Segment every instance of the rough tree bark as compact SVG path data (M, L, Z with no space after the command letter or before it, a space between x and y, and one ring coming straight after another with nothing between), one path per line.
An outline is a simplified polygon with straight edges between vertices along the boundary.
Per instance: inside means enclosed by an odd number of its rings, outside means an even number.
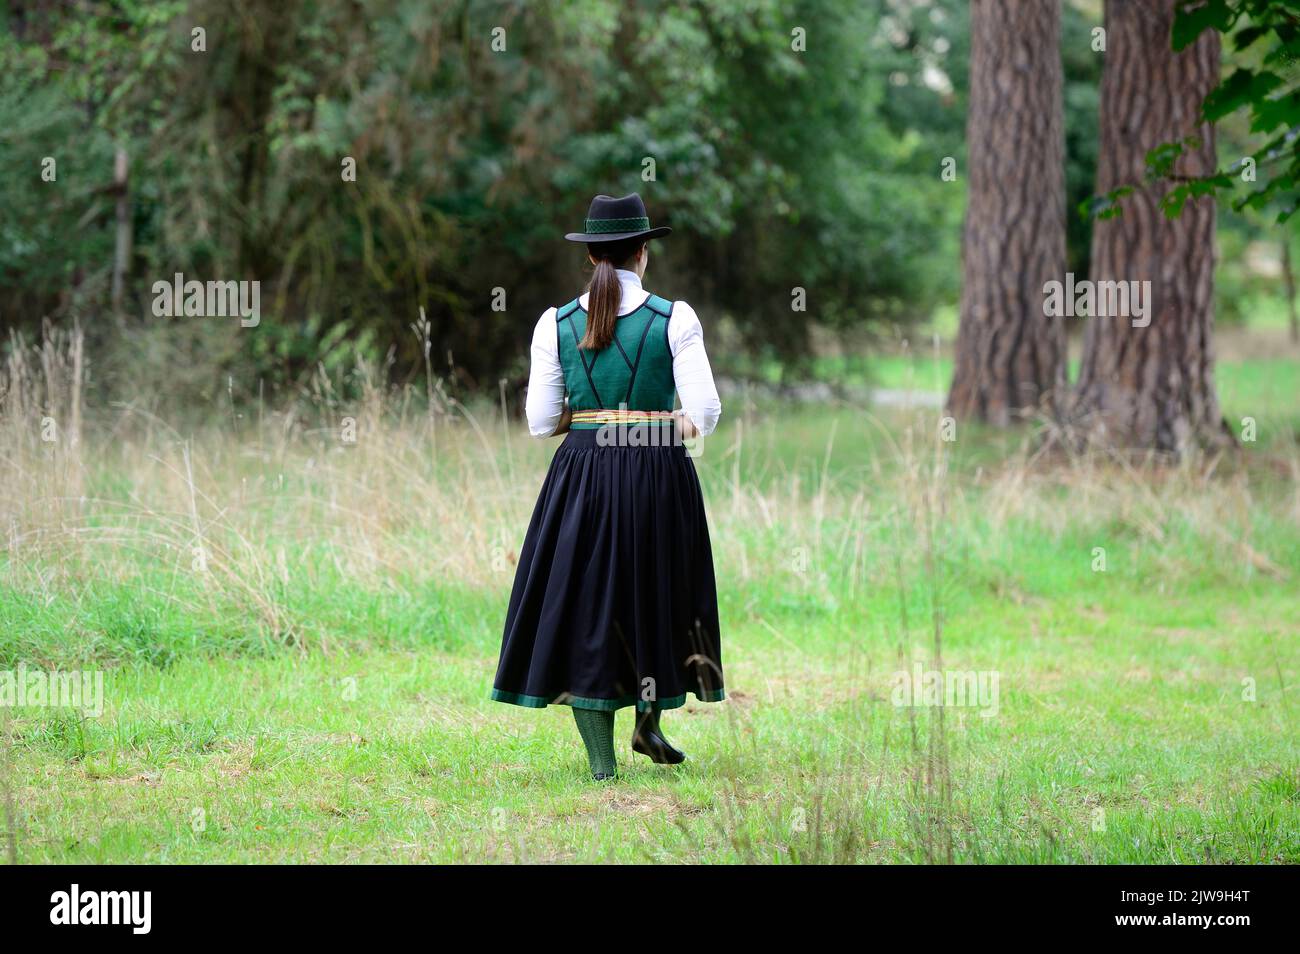
M963 235L963 285L954 372L947 403L950 414L1003 426L1041 408L1055 414L1066 387L1063 319L1044 315L1044 283L1064 280L1066 252L1062 70L1059 48L1060 0L972 0L971 9L970 96L967 129L969 172L968 204Z
M1212 340L1215 204L1209 197L1187 203L1178 219L1168 219L1158 207L1169 183L1144 184L1146 153L1156 146L1195 135L1201 143L1178 159L1175 175L1203 175L1215 170L1214 126L1198 122L1201 102L1219 79L1220 39L1216 31L1207 29L1193 44L1175 55L1170 44L1176 0L1107 0L1105 11L1107 49L1101 89L1101 134L1096 189L1099 195L1131 183L1137 190L1121 201L1122 215L1095 223L1091 257L1092 281L1150 281L1149 325L1136 328L1128 317L1086 317L1083 357L1071 415L1082 434L1106 444L1181 453L1194 445L1223 446L1234 442L1220 412L1215 388Z

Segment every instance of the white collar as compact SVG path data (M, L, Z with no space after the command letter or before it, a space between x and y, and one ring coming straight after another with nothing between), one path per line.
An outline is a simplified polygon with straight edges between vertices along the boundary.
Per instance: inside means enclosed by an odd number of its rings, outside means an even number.
M629 314L642 306L650 295L643 289L641 280L635 271L620 268L615 271L620 284L620 304L618 312L620 316ZM580 306L586 311L588 304L588 293L583 293L580 297Z

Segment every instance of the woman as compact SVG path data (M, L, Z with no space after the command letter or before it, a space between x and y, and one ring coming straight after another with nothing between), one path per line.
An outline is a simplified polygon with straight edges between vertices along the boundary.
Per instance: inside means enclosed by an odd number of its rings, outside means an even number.
M704 702L724 698L716 595L709 537L698 478L682 439L711 434L721 411L697 316L686 302L670 302L641 289L648 260L648 240L671 233L668 227L652 228L640 196L618 198L599 195L591 202L584 232L565 235L567 240L586 244L594 272L584 295L543 313L534 330L526 408L531 434L540 438L568 432L551 462L520 553L492 698L533 709L553 704L571 705L595 780L615 778L614 716L617 709L635 705L632 748L657 763L678 764L686 757L662 736L659 712L683 705L688 691ZM675 391L683 407L674 412Z

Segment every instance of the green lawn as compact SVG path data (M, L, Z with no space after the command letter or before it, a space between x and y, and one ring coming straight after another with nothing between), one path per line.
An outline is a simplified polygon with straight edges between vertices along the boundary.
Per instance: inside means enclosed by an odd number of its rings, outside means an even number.
M1259 441L1268 442L1270 428L1285 430L1290 435L1300 434L1300 352L1279 331L1275 358L1253 354L1247 358L1232 353L1238 340L1251 340L1244 331L1225 335L1228 345L1216 364L1216 379L1221 408L1232 426L1240 432L1242 417L1254 417L1259 425ZM854 387L866 387L945 394L952 375L951 343L945 344L938 354L929 343L921 339L908 351L876 354L865 358L822 357L815 361L811 372L817 379ZM779 365L766 366L764 376L771 381L779 380ZM1069 363L1068 380L1077 381L1079 363L1076 358ZM1256 342L1253 351L1266 350Z
M1277 359L1223 360L1216 367L1219 396L1225 415L1234 420L1246 415L1257 416L1273 411L1282 413L1288 419L1300 425L1300 361L1290 358ZM951 358L926 356L883 356L872 360L867 366L870 380L880 387L945 392L952 373ZM1070 380L1077 379L1077 362L1071 362ZM825 374L830 377L838 369L827 367Z
M1203 463L1147 472L1098 461L1040 461L1026 437L964 430L936 473L933 414L736 406L698 461L715 541L729 701L666 714L665 732L690 755L683 767L656 767L628 750L629 714L617 720L621 780L593 785L568 709L522 710L487 701L514 556L553 444L529 441L481 408L478 427L444 420L433 433L380 416L355 447L338 448L306 428L283 444L213 432L190 443L191 483L181 444L149 435L88 448L78 466L37 456L24 460L1 499L19 526L0 562L0 666L95 667L105 671L104 714L86 719L64 709L3 709L19 862L453 861L1300 862L1300 516L1295 445L1280 438L1206 474ZM996 706L896 706L892 674L913 666L997 678ZM1222 373L1241 384L1233 400L1272 395L1294 368L1250 367ZM196 539L207 555L204 569L192 563Z

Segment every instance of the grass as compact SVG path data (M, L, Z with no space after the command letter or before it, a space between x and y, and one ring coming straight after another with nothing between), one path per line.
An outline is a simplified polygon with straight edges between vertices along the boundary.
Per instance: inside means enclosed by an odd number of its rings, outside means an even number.
M1259 425L1259 440L1266 441L1270 430L1286 432L1291 440L1300 430L1300 349L1285 335L1285 328L1266 325L1261 329L1228 329L1217 336L1216 382L1221 409L1226 417L1239 431L1243 417L1254 417ZM814 361L813 377L853 389L866 387L944 395L953 372L950 340L936 351L923 332L907 347L890 348L866 357L829 354ZM759 368L745 367L773 384L780 379L780 365L773 362ZM1079 341L1072 340L1073 357L1069 363L1068 380L1077 382L1079 371Z
M935 413L729 400L725 425L697 462L708 503L720 588L729 701L674 710L663 725L690 757L681 768L656 767L629 752L627 712L617 722L620 781L593 786L568 709L525 711L487 701L514 559L553 444L529 441L491 409L365 386L354 401L333 397L242 426L211 424L180 434L137 412L87 408L76 440L42 444L23 408L1 404L0 667L91 668L104 671L104 713L4 706L0 778L14 807L8 822L17 862L600 861L1300 863L1300 743L1295 685L1300 668L1300 460L1293 431L1275 427L1236 458L1162 467L1101 457L1062 460L1040 456L1026 434L961 429L956 444L935 444ZM896 706L894 672L924 669L996 675L997 706ZM1289 366L1244 357L1237 378L1263 420L1286 420ZM52 359L29 403L71 421L78 392ZM342 418L357 420L357 443L339 442Z

